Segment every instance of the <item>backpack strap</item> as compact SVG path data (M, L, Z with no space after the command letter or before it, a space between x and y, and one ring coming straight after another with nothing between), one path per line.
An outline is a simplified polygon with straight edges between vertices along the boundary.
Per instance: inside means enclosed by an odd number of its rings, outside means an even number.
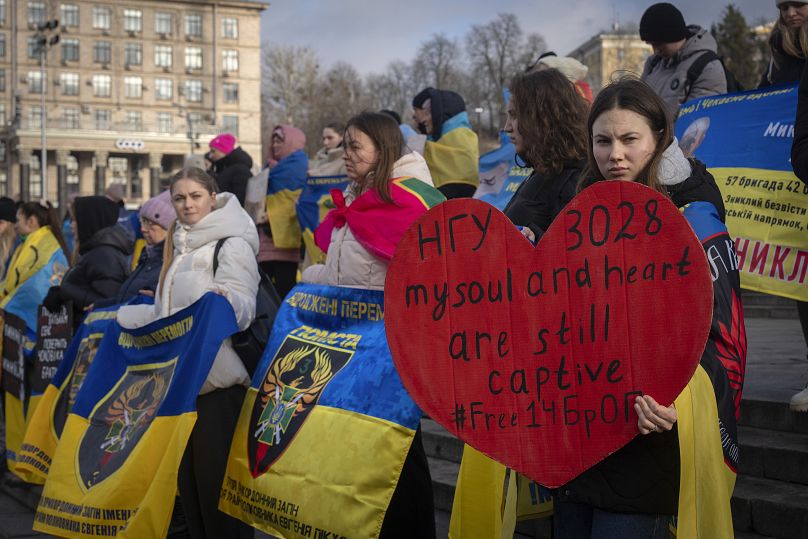
M717 60L721 61L719 56L713 51L705 48L690 66L687 71L684 86L685 93L681 103L683 103L687 101L692 89L692 87L695 82L701 75L707 64ZM723 62L721 62L722 66L723 69Z
M216 272L218 268L218 256L220 251L222 247L229 237L225 237L218 240L215 247L213 257L212 268L213 266L213 275L215 276Z

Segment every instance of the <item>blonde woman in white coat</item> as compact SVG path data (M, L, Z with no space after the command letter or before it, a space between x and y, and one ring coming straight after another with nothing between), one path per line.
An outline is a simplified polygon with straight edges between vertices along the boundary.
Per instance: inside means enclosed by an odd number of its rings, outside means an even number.
M154 305L127 306L120 308L117 319L124 328L136 328L172 314L192 304L208 292L219 293L233 306L239 329L247 329L255 315L255 300L259 284L256 256L258 251L258 237L254 223L232 193L216 193L214 179L199 168L189 167L180 171L171 181L171 199L178 218L169 230L164 248L164 261ZM250 380L244 365L233 349L229 339L222 344L197 400L197 421L180 465L178 483L183 509L191 536L195 538L227 538L252 537L254 531L249 526L218 511L218 500L231 441L245 392ZM218 254L218 266L214 276L213 261L215 246L219 240L227 237Z

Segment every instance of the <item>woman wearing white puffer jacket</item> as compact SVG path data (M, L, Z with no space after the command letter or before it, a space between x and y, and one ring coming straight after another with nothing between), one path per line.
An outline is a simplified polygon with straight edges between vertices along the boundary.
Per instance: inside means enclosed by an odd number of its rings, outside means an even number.
M171 181L171 199L178 218L169 230L164 248L164 261L154 305L125 306L120 309L117 316L118 322L125 328L136 328L172 314L192 304L209 291L225 296L233 308L240 331L246 329L255 317L255 300L259 284L256 256L258 251L258 237L254 223L232 193L215 193L215 181L201 169L190 167L180 171ZM197 400L197 420L179 469L178 486L191 537L252 537L252 528L218 511L219 492L223 479L231 440L238 418L246 387L250 381L247 371L227 339L221 346ZM218 264L214 276L213 263L216 242L227 237L218 254Z

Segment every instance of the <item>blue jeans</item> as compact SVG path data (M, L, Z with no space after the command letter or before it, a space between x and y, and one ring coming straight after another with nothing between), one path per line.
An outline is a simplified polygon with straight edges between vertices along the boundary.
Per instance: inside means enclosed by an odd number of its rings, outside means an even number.
M634 513L623 513L613 512L596 508L587 504L563 502L554 499L554 539L580 539L584 538L613 539L669 539L668 524L669 516L663 515Z

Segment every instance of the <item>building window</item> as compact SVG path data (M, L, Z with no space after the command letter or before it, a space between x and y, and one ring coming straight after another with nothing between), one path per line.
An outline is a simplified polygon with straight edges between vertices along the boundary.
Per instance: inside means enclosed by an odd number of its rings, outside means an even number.
M5 34L0 34L0 57L5 57L6 53L6 38Z
M5 24L6 18L6 0L0 0L0 24Z
M67 4L63 4L61 7L61 14L60 25L64 27L78 27L80 18L79 15L79 8L77 5Z
M238 103L238 83L223 83L223 95L225 103Z
M111 8L97 6L93 8L93 29L109 30L111 26Z
M142 131L142 115L141 111L126 111L125 121L127 129L134 131Z
M35 59L39 58L40 53L40 49L37 38L29 36L27 39L27 55L29 59Z
M76 157L71 154L67 156L66 169L67 172L66 181L68 188L68 194L79 193L79 180L80 182L78 161Z
M61 39L62 56L62 60L66 62L75 62L79 61L79 40L72 38L67 38L62 40Z
M238 38L238 20L239 19L235 18L226 17L222 19L222 37L227 38L231 38L235 39Z
M110 130L111 126L111 111L106 109L96 109L95 114L95 122L97 130Z
M155 33L169 35L173 34L173 16L171 13L159 12L155 12Z
M187 128L190 133L195 133L196 127L202 123L203 119L201 113L195 112L189 112L187 115Z
M62 127L65 129L79 129L79 116L80 112L78 108L74 108L64 108L62 114Z
M158 112L156 116L157 120L157 132L164 134L169 134L173 132L173 117L171 112Z
M42 191L42 181L40 157L38 153L30 156L29 191L30 196L36 198L41 197Z
M186 69L202 69L202 49L199 47L186 47L185 52L185 65Z
M42 93L44 85L43 82L43 73L40 71L29 71L27 77L29 88L29 93Z
M42 125L42 108L37 105L29 107L28 121L29 127L31 129L40 129Z
M124 77L124 94L126 98L138 99L142 98L142 88L143 86L141 77L134 77L130 76L128 77Z
M92 79L92 83L95 97L111 97L111 75L93 75Z
M5 141L0 141L0 162L5 162L7 158L7 146ZM1 107L2 111L2 125L5 125L5 107L4 105ZM5 183L5 175L0 183Z
M172 68L172 46L156 45L154 51L155 56L154 61L156 67Z
M4 103L0 103L0 126L6 126L6 109ZM3 152L3 158L0 158L0 161L5 161L5 144L3 144L1 148Z
M6 86L6 84L5 69L0 69L0 92L5 92Z
M202 102L202 81L198 80L186 80L185 83L185 98L190 102Z
M171 100L173 97L173 81L170 79L155 79L155 98L159 100Z
M130 32L142 32L142 10L124 9L124 30Z
M96 41L93 46L93 61L96 63L109 64L111 61L111 42L107 41Z
M60 83L62 90L62 94L68 96L79 96L79 73L68 73L64 72L60 74Z
M202 37L202 16L199 14L187 14L185 17L185 32L186 36L198 37Z
M124 47L124 62L126 66L141 65L142 63L142 43L126 43Z
M46 22L47 17L45 3L38 1L28 1L28 12L27 21L29 25L38 25Z
M222 53L222 60L223 58L222 68L224 72L235 72L239 70L239 65L238 50L223 50Z
M222 115L222 125L221 127L224 132L230 133L238 137L238 128L239 120L238 116L234 115Z

